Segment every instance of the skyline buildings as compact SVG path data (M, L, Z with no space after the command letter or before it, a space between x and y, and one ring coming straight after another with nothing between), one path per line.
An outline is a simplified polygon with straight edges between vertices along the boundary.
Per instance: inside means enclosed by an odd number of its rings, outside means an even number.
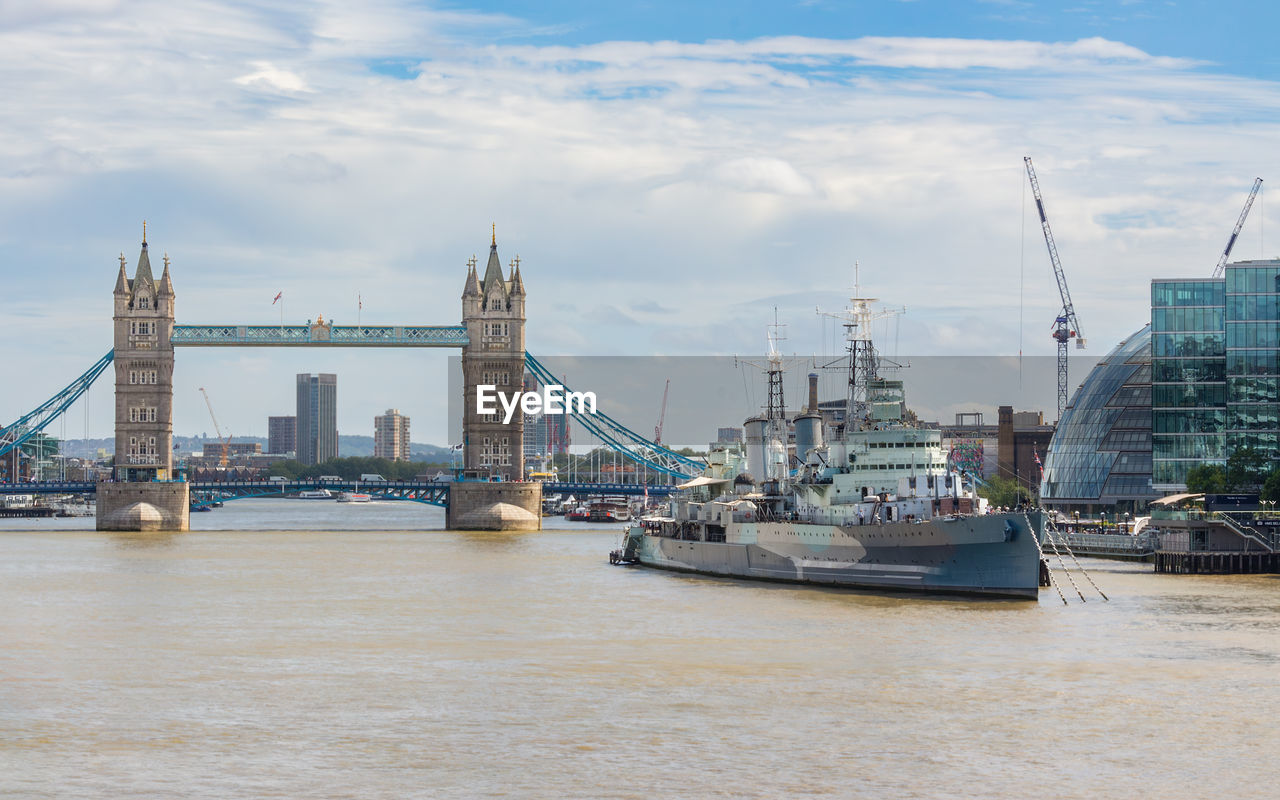
M374 416L374 457L383 458L395 461L410 461L410 417L400 414L399 409L391 408L382 415Z
M305 466L321 463L338 457L337 404L337 375L330 373L313 374L301 373L296 376L297 392L296 409L296 459Z
M296 453L297 447L297 416L268 416L268 447L267 452L274 454L281 454Z

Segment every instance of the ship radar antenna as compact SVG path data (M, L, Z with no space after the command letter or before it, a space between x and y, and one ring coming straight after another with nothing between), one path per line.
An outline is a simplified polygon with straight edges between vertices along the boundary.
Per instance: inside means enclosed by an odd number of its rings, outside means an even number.
M846 357L826 366L833 367L838 364L839 368L847 370L848 378L846 421L849 430L868 427L871 423L868 390L869 383L877 379L881 363L872 341L872 325L876 320L891 318L905 313L905 307L873 309L872 305L878 298L863 297L860 285L860 263L854 262L855 281L849 308L839 311L816 310L819 315L839 320L845 329Z

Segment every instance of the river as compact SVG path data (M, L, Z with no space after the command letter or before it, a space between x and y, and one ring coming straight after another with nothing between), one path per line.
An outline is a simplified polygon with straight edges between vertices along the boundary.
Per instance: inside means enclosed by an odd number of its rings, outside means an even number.
M618 527L547 521L562 530L515 534L444 532L441 511L408 503L339 504L277 499L241 501L193 518L193 533L100 535L87 520L0 520L0 796L23 798L343 798L607 798L1272 797L1277 778L1280 576L1162 576L1144 564L1084 560L1111 602L1094 595L1065 607L1051 589L1036 603L867 594L706 578L607 565Z

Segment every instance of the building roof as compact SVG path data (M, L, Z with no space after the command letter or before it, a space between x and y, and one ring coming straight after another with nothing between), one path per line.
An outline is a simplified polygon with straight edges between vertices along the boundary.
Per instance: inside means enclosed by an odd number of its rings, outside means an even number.
M1203 500L1205 496L1204 493L1180 493L1166 496L1150 502L1149 505L1154 506L1171 506L1186 501Z

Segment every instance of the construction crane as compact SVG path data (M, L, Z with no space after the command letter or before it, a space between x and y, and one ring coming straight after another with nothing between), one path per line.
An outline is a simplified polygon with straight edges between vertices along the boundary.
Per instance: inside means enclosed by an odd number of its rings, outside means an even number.
M1217 278L1222 277L1230 254L1246 220L1252 205L1261 188L1263 181L1259 176L1255 181L1242 210L1232 233L1216 266L1212 277Z
M1084 349L1086 340L1080 335L1080 327L1068 289L1064 272L1047 217L1036 174L1030 156L1025 156L1024 161L1040 219L1044 236L1062 301L1062 308L1054 323L1053 338L1058 342L1057 383L1057 401L1058 421L1061 422L1068 401L1068 342L1074 338L1078 349Z
M211 404L208 394L204 388L200 386L199 390L203 395L216 431L220 444L221 449L220 458L220 467L226 468L228 461L228 452L231 436L223 437Z
M667 378L659 416L655 429L654 444L661 444L663 427L667 405L670 380Z

